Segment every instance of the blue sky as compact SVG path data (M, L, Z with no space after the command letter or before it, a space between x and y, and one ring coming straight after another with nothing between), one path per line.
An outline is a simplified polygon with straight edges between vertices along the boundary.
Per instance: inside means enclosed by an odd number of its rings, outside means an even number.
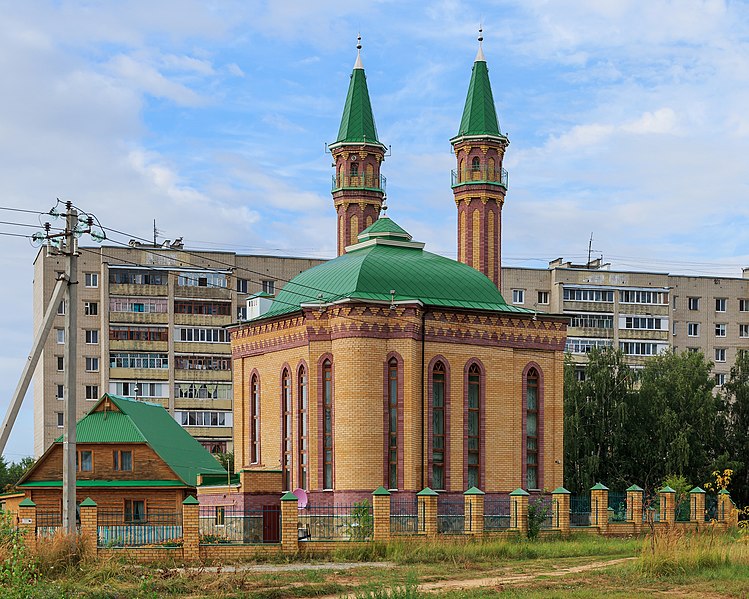
M334 215L329 190L332 171L323 143L334 141L354 59L357 31L363 35L363 58L380 139L393 148L384 165L391 216L431 250L455 257L456 217L449 183L454 161L448 141L457 131L476 47L478 22L484 21L484 46L501 126L511 139L505 162L511 180L503 215L503 264L542 267L556 257L584 260L591 232L595 253L621 268L735 276L749 263L749 171L749 4L714 0L444 1L169 1L0 1L0 66L4 82L0 102L0 206L48 211L58 197L95 214L103 224L134 236L149 237L154 217L165 238L183 237L190 248L329 257L335 252ZM0 235L0 266L9 285L0 297L0 324L6 340L0 348L0 408L4 413L32 341L31 298L35 250L27 240ZM32 452L30 392L5 457L13 461ZM34 225L38 218L0 210L0 220ZM0 232L31 233L35 229L0 224Z

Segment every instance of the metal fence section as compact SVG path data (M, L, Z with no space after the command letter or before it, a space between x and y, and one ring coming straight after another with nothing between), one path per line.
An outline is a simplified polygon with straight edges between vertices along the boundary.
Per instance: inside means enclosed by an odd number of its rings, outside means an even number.
M47 512L37 510L36 517L36 531L37 537L44 538L52 537L62 525L62 514L59 512Z
M577 527L598 526L597 515L597 500L591 500L590 496L586 495L572 495L570 498L570 527Z
M400 499L391 497L390 518L390 528L391 534L415 534L425 531L425 512L424 504L419 505L417 498L407 499Z
M372 507L368 500L351 505L315 506L309 506L299 512L299 537L311 540L360 541L371 539L373 535L374 521Z
M177 545L182 542L182 512L150 511L140 519L133 520L132 514L127 514L121 511L114 511L98 510L97 544L101 547L124 547L150 545Z
M689 522L691 519L691 502L689 496L684 496L680 501L676 502L675 507L675 520L678 522Z
M543 519L541 522L541 529L552 529L555 522L558 522L558 506L557 501L550 496L541 496L534 498L530 498L529 503L529 514L531 509L537 510L543 515Z
M245 510L220 506L201 506L199 514L199 532L201 544L231 543L238 544L274 543L280 542L280 531L281 521L280 506L273 506Z
M504 530L511 527L511 500L507 497L486 495L484 499L484 530L489 531Z
M646 495L643 499L643 516L642 518L643 522L660 522L660 497L657 495Z
M437 529L438 533L447 534L463 534L465 532L465 523L466 519L465 508L465 502L463 498L455 499L439 495L437 503ZM468 531L470 531L470 511L469 514L469 524Z
M627 521L629 513L628 509L626 492L615 492L609 491L608 496L608 518L609 522L623 522Z

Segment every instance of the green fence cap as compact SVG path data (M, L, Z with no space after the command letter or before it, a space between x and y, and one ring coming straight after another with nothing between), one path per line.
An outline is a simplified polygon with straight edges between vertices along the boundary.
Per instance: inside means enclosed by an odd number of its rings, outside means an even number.
M705 494L705 491L701 488L697 486L694 487L694 488L690 490L690 494Z
M81 502L80 507L96 507L97 505L95 501L94 501L89 497L86 498L86 499Z
M530 494L526 491L521 488L518 488L510 493L509 495L512 496L529 496Z
M485 495L485 493L476 487L474 486L473 486L463 493L465 494L463 495Z
M728 495L730 494L728 490L727 489L723 489L717 494L722 495Z
M632 485L625 490L628 492L642 492L644 491L642 488L635 484Z
M417 493L417 496L436 496L439 494L428 487L425 487L423 490Z
M199 502L194 496L190 495L181 503L184 505L199 505Z
M27 497L18 505L21 507L36 507L36 505L31 499Z
M391 495L389 491L384 488L383 486L379 486L372 494L374 496L387 496Z
M663 493L675 493L676 491L672 488L670 486L666 485L658 492Z
M604 486L602 483L598 482L593 487L592 486L590 490L609 490L608 487Z
M298 497L293 493L289 491L288 491L279 499L282 501L298 501Z
M552 494L572 494L568 490L561 486L552 491Z

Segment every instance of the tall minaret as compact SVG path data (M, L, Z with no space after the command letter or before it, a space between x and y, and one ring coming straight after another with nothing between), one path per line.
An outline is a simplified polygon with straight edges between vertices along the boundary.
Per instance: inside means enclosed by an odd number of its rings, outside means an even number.
M329 145L333 158L336 172L333 178L332 193L337 216L338 255L344 254L346 246L358 243L358 234L377 220L385 195L385 178L380 176L380 168L387 149L378 139L361 57L361 36L358 36L357 57L353 70L337 138L335 142Z
M482 45L483 38L481 28L478 37L479 47L474 64L467 96L458 134L450 140L457 160L457 169L452 172L452 187L458 211L458 260L473 267L486 275L500 288L501 268L501 212L508 184L507 172L502 166L505 148L509 145L509 138L500 131Z

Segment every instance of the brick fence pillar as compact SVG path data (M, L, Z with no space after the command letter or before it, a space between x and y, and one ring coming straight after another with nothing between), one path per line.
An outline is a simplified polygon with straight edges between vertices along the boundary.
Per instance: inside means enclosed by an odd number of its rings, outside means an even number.
M98 546L98 511L97 504L88 496L80 505L80 529L81 537L85 539L90 539L93 544L93 549L94 555L96 555Z
M386 542L390 540L390 524L391 502L391 493L381 486L372 493L373 507L373 516L374 524L373 537L375 541L381 541Z
M659 491L660 507L660 521L672 524L675 522L675 490L669 486L665 486Z
M419 511L419 519L424 518L424 524L422 530L428 538L436 538L438 529L437 524L437 503L438 493L427 487L417 494L418 507Z
M509 494L511 503L510 528L514 528L523 536L527 535L528 527L528 505L529 493L522 489L518 488Z
M591 525L597 526L601 534L606 534L608 529L608 495L609 489L599 482L590 489L591 497Z
M484 529L484 492L475 487L472 487L464 493L464 533L474 535L483 535Z
M199 501L193 496L188 496L182 503L183 550L183 560L190 562L194 562L199 561L199 507L200 509Z
M699 526L704 526L705 522L705 491L699 487L695 486L690 492L690 522L698 525Z
M559 487L552 492L553 524L553 528L558 529L564 536L570 533L570 492L563 487Z
M626 489L627 515L627 521L632 523L635 534L639 534L641 532L643 524L643 496L644 490L640 487L634 484Z
M18 517L19 519L19 529L25 541L26 547L31 548L35 547L36 541L36 504L27 496L19 505Z
M281 544L283 552L298 552L298 498L292 492L286 492L281 498Z

